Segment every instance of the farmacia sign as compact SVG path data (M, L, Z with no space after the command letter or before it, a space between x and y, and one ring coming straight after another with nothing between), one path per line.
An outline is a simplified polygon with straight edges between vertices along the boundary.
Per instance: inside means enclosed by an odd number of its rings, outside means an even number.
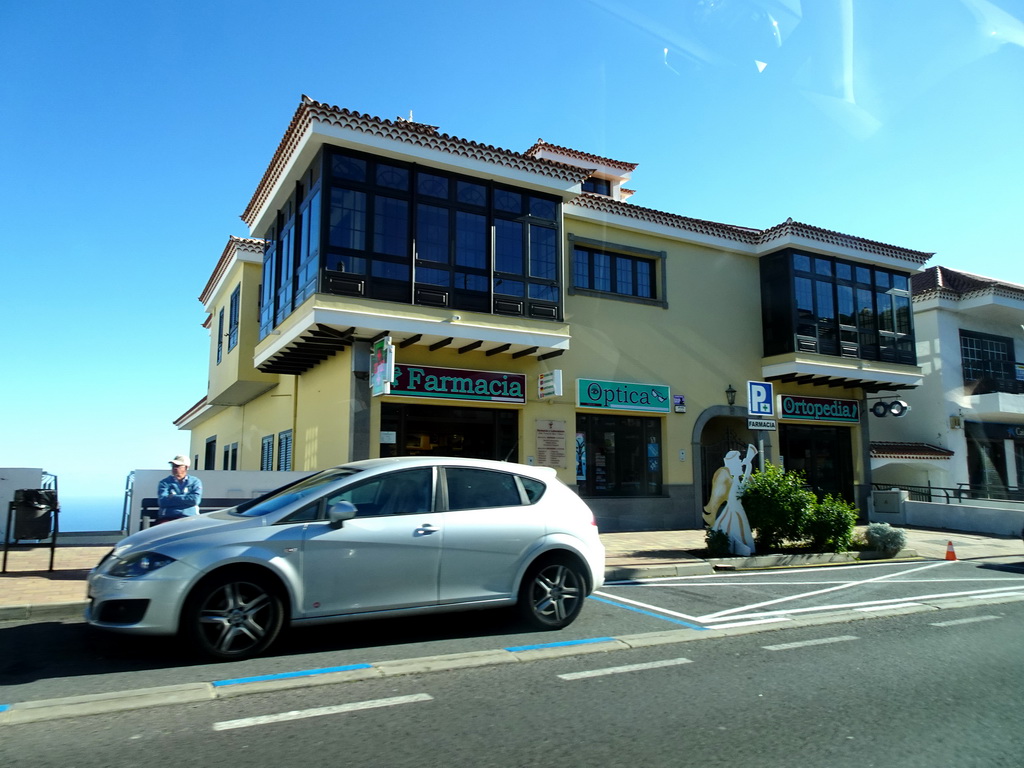
M390 394L418 397L467 400L522 404L526 402L526 375L504 372L481 371L401 364L395 366L395 379L390 388Z

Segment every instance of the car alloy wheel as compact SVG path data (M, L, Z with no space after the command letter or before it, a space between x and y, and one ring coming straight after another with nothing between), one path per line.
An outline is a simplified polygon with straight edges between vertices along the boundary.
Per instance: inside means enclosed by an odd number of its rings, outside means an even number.
M283 623L283 609L281 599L264 577L249 575L225 575L199 585L190 598L184 616L184 629L189 633L195 646L206 655L221 659L234 660L259 654L271 644L277 636Z
M572 623L580 611L586 592L586 581L579 564L570 558L554 558L537 562L528 570L520 591L518 606L522 617L529 624L538 629L560 629Z

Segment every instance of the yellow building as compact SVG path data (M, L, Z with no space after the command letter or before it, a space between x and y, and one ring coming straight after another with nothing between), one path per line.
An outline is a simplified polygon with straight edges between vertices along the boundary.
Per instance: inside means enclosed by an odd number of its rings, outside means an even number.
M196 469L315 469L361 458L424 453L480 457L550 465L592 505L604 531L700 527L712 475L728 451L754 446L762 457L806 472L810 485L863 503L870 484L864 398L918 385L908 279L931 255L792 222L761 230L697 220L631 204L627 184L635 165L545 143L515 152L446 135L432 126L365 115L303 98L243 216L253 238L230 238L201 296L211 332L209 391L175 423L190 433Z

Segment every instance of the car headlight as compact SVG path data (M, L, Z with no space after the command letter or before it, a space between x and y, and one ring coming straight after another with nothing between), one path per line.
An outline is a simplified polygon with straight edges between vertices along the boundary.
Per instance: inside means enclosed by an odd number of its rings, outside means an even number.
M110 575L118 577L136 577L149 574L171 563L176 562L174 558L154 552L141 552L119 560L107 570Z

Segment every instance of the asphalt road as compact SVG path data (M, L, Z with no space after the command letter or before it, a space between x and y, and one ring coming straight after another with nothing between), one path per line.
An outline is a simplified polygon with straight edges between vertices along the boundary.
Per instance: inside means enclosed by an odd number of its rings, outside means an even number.
M1021 566L962 561L931 561L735 573L608 584L589 600L580 618L567 629L557 633L523 632L504 611L492 611L408 619L349 623L292 631L266 657L228 664L198 661L173 638L141 638L94 631L80 622L0 623L0 705L165 686L264 677L413 658L577 642L675 630L729 629L738 627L782 629L813 617L845 612L879 614L951 600L986 601L1024 597L1024 570Z
M6 727L0 733L0 762L5 768L58 766L62 768L202 762L204 768L223 765L482 766L733 766L986 766L1019 766L1024 748L1024 655L1020 651L1024 614L1019 601L879 617L875 620L805 626L621 651L289 690L193 704Z

